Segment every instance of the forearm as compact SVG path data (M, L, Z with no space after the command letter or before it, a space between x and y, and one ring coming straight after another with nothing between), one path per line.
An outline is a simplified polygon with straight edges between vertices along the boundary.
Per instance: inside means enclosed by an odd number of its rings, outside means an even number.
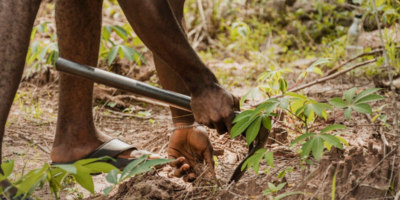
M215 76L204 64L197 55L188 42L183 31L180 27L172 12L167 0L119 0L120 5L124 10L125 15L135 31L135 32L151 51L156 54L175 71L185 84L188 89L192 94L201 89L213 85L218 82Z

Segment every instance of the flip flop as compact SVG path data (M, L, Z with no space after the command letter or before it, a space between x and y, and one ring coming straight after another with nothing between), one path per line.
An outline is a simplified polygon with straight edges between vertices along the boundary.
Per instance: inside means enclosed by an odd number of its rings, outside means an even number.
M116 160L114 161L109 161L108 163L112 165L121 170L131 162L136 159L134 158L118 158L117 156L126 151L131 150L138 150L137 148L124 142L117 138L115 138L106 142L93 151L93 152L83 159L94 158L98 158L106 156L108 156ZM65 163L56 163L52 162L51 165L62 164L71 164L75 162Z

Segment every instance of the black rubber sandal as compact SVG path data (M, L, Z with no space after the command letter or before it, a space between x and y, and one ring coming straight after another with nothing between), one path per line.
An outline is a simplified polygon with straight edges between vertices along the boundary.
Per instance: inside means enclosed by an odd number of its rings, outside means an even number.
M119 155L124 152L130 150L138 150L137 148L124 142L117 138L115 138L106 142L93 151L93 152L83 159L94 158L99 158L101 157L108 156L116 160L114 161L109 161L108 163L112 165L121 170L131 162L135 160L134 158L118 158L118 154ZM56 163L52 162L51 165L70 164L74 163L75 162L65 163ZM103 162L107 162L105 161L100 161Z

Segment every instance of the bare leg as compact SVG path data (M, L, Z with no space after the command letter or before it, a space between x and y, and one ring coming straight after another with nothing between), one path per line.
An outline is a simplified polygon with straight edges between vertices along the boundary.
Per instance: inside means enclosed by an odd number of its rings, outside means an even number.
M93 82L70 75L60 73L60 85L59 108L57 126L55 139L51 153L51 158L53 162L61 163L74 161L83 158L110 138L96 130L93 120L92 107ZM67 59L80 63L93 66L97 66L101 29L101 24L102 0L58 0L55 5L57 33L59 40L60 56Z
M177 74L173 71L171 67L167 64L156 54L153 55L158 76L160 80L161 84L164 89L176 92L190 96L190 93L186 87L184 83ZM194 124L194 118L191 112L183 111L179 109L174 108L170 107L173 119L173 124L182 123L186 125ZM169 0L170 4L175 16L177 20L180 24L183 31L186 32L186 30L183 9L185 0Z
M188 43L184 34L186 30L185 29L183 7L186 0L171 0L165 4L166 1L151 1L156 3L137 2L128 0L119 0L119 2L133 28L139 36L152 51L158 75L162 86L165 89L187 95L191 95L186 84L182 80L182 76L179 76L174 69L186 69L187 74L192 73L197 70L187 67L192 64L185 60L190 59L194 62L203 65L193 50ZM190 128L180 129L175 130L171 136L168 148L168 154L169 158L177 159L170 164L177 168L173 174L178 177L185 176L185 181L192 181L196 178L190 167L206 161L213 170L213 149L207 133L203 127L194 127ZM169 37L176 37L179 42L174 44L174 48L183 50L186 54L180 57L176 54L169 54L169 59L162 59L160 53L165 51L165 44L154 42L156 37L168 38ZM174 126L177 127L190 125L194 123L194 117L192 113L173 108L171 108ZM148 21L143 20L149 11L157 7L158 6L160 13L151 14L153 19ZM138 9L135 3L140 3L146 9ZM209 71L205 66L200 70ZM212 79L216 77L212 74L208 78ZM162 21L163 23L154 23L154 18L158 22ZM142 15L143 19L136 17ZM168 57L164 53L164 58Z
M35 18L39 8L41 0L15 0L11 1L7 0L0 0L0 39L2 43L0 46L0 59L1 63L0 68L0 142L0 163L1 161L1 153L2 141L5 130L5 125L14 97L19 85L24 67L25 59L29 45L30 36ZM0 184L4 189L7 184L3 180Z
M63 163L75 161L84 158L103 143L112 138L99 131L95 127L93 120L92 106L93 82L67 74L60 73L60 85L59 108L57 126L55 139L51 153L51 158L54 163ZM97 66L101 29L102 0L58 0L56 3L56 17L57 33L59 40L60 56L75 62L92 66ZM117 157L130 158L134 158L150 152L145 151L125 151ZM152 155L151 158L157 158L157 155Z

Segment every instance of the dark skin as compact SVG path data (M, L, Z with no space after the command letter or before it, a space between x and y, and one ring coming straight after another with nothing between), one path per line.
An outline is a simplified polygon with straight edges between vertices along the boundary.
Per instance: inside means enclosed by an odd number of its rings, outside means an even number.
M171 108L174 126L176 127L192 125L195 121L216 129L220 135L231 129L235 110L238 110L238 100L220 85L214 74L209 70L199 58L186 39L183 12L184 0L120 0L118 1L135 32L145 44L153 53L155 63L162 87L165 89L192 96L191 106L193 111L192 117L189 112ZM82 159L103 143L112 138L96 129L93 121L92 104L93 82L66 74L60 73L60 89L58 118L55 139L51 154L52 162L64 163ZM22 74L25 58L29 44L29 38L35 17L40 4L40 0L0 0L0 36L3 42L0 48L0 96L0 140L4 135L6 120ZM101 18L102 0L57 0L55 9L56 17L57 34L59 39L60 56L79 63L93 66L97 66L101 28ZM213 150L206 132L202 126L175 130L170 139L168 152L169 158L177 159L170 164L175 168L174 175L179 177L183 176L189 181L195 178L190 169L197 163L205 161L214 170ZM121 154L120 157L131 158L136 158L149 152L143 151L128 151ZM158 158L157 154L150 158Z

